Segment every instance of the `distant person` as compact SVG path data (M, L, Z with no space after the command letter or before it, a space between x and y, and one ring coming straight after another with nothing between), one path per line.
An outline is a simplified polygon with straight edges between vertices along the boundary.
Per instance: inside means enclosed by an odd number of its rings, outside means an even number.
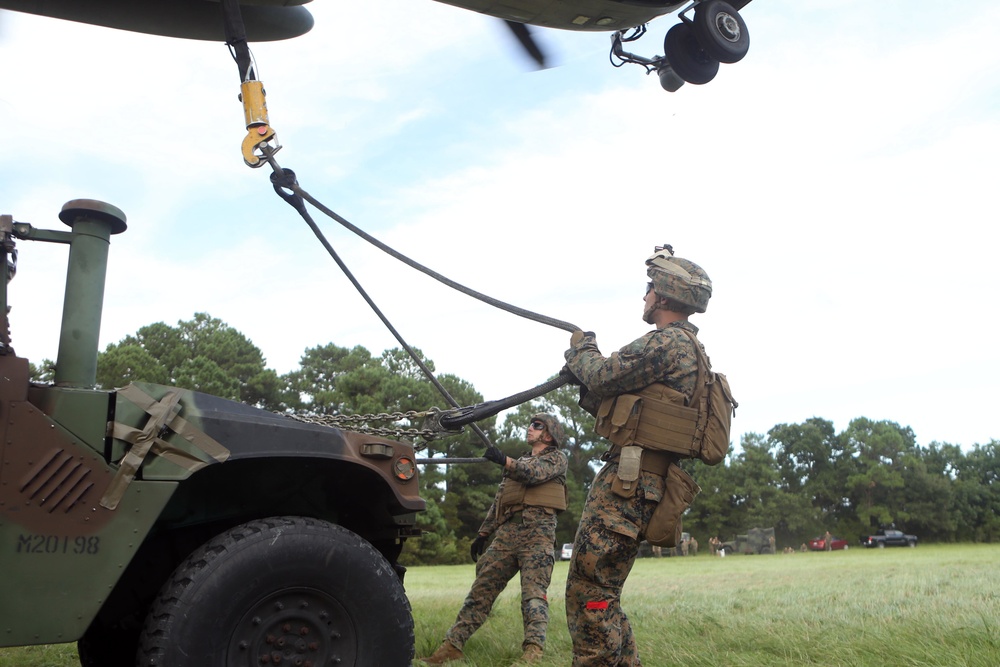
M711 536L708 543L710 551L710 555L715 556L719 550L721 542L718 536Z
M698 541L692 536L689 539L688 547L689 553L693 556L697 556L699 547Z
M828 530L824 535L824 547L825 551L832 551L832 535Z
M636 559L646 528L665 491L669 471L672 484L681 484L690 479L677 465L677 456L634 439L622 447L614 443L602 458L607 462L593 481L583 509L567 577L565 601L568 625L573 645L573 667L640 665L636 640L627 617L621 607L621 591ZM666 402L663 396L677 396L687 403L695 393L703 351L696 335L699 329L688 320L692 314L705 312L713 288L707 273L695 263L674 256L671 246L660 246L646 262L648 281L643 299L642 320L656 328L608 356L602 355L593 332L574 331L565 357L567 367L581 384L580 405L593 414L611 414L622 395L643 394L644 406Z
M531 446L531 452L516 460L506 456L499 448L492 446L484 453L487 459L504 467L503 477L477 537L469 548L476 565L476 577L455 622L436 651L422 662L431 666L463 659L463 647L470 637L486 620L496 599L513 577L520 571L522 616L524 629L521 664L537 662L543 654L549 617L547 595L554 562L554 548L557 512L566 509L566 476L569 457L560 447L565 444L565 435L561 425L552 414L535 414L527 428L527 444ZM486 543L491 533L496 535L488 547Z

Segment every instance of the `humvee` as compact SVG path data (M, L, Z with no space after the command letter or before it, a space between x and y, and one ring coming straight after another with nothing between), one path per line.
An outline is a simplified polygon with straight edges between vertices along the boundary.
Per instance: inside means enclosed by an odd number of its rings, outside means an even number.
M721 543L720 548L729 553L758 554L776 554L775 548L774 527L767 528L750 528L747 534L738 534L735 540Z
M409 665L414 651L413 621L398 560L405 539L417 535L416 514L423 510L412 445L299 421L240 403L176 387L138 383L112 390L95 388L99 332L110 237L126 230L125 215L115 207L92 199L67 202L58 216L71 230L42 230L0 215L0 239L7 276L0 291L0 508L0 567L4 580L0 606L0 647L77 642L83 667L214 667L356 665ZM7 321L7 283L15 271L18 239L68 244L69 256L59 348L52 383L30 382L28 360L15 355Z

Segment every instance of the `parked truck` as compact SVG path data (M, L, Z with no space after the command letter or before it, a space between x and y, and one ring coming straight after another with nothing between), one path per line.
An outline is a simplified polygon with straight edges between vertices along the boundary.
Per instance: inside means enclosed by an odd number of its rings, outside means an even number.
M861 536L860 541L862 545L868 548L884 548L887 546L900 546L915 547L917 543L917 536L906 534L902 531L894 529L880 529L873 535Z
M90 199L67 202L58 216L71 230L46 230L0 215L0 241L6 277L0 290L0 548L3 593L0 597L0 646L77 642L83 667L242 667L250 665L409 665L414 653L413 621L398 560L405 539L418 535L416 516L423 509L412 445L301 421L195 391L143 382L112 390L95 388L98 342L110 236L126 231L125 215L113 206ZM15 272L19 239L67 244L69 255L58 355L52 384L30 382L28 360L15 355L7 320L7 284Z

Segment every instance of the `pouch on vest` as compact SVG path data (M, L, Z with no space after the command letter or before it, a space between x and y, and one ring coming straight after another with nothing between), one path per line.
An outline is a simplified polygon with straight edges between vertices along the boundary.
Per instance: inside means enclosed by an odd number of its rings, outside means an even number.
M595 432L607 438L615 445L623 447L633 444L639 423L642 410L642 397L632 394L623 394L616 397L606 398L599 407L595 427Z
M611 488L614 493L624 498L631 498L635 494L641 472L641 466L642 448L635 446L626 446L620 450L616 475L612 480Z
M646 528L645 537L651 545L671 548L676 546L679 541L682 530L682 515L692 503L695 497L701 490L692 477L676 465L670 465L667 473L663 495Z
M715 465L724 459L729 447L731 420L738 403L734 400L726 376L721 373L709 372L710 378L705 385L703 394L700 400L700 408L699 433L702 445L698 457L708 465Z

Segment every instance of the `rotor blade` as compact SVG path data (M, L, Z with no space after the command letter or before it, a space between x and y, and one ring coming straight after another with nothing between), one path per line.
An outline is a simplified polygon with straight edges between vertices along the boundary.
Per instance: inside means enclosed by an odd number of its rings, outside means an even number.
M507 20L505 22L529 56L537 63L538 67L543 69L547 67L546 62L546 57L534 39L527 25L525 24Z

